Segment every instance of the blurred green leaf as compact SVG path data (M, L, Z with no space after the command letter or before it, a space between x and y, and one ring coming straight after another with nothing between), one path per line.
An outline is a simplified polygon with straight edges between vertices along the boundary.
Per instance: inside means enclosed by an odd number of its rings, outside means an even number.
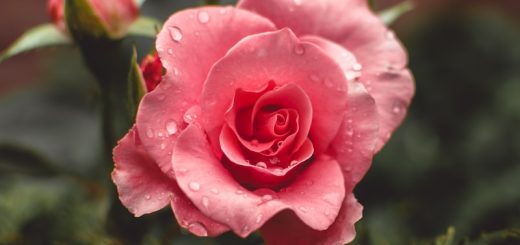
M374 8L375 10L376 6L375 0L367 0L369 5L373 10Z
M139 103L141 99L144 95L146 93L145 82L142 75L139 65L137 61L137 52L135 48L132 56L128 78L128 87L127 85L128 93L128 107L130 114L134 117L136 115Z
M506 245L511 244L520 244L520 229L518 228L512 228L510 229L502 230L489 233L483 233L479 238L467 243L467 245L481 245L498 244L502 244Z
M382 11L378 13L380 18L386 25L390 25L392 24L400 17L410 11L414 8L414 6L411 0L406 0L402 2Z
M20 146L8 145L4 144L0 144L0 176L7 175L5 174L20 173L34 175L43 175L43 176L56 174L57 170L41 155L36 152Z
M157 20L153 18L149 17L140 17L131 25L128 31L128 34L131 35L141 36L153 38L155 39L158 32L161 28L161 23Z
M435 245L452 245L454 244L455 228L453 227L449 227L446 232L447 233L436 238Z
M26 223L38 216L48 212L58 205L64 198L70 185L63 179L44 179L24 177L17 177L3 177L0 183L0 243L5 244L22 238L21 229Z
M12 44L7 50L3 51L0 55L0 62L18 54L32 50L44 47L62 45L67 45L71 43L69 39L59 30L52 24L44 24L33 28L25 33Z

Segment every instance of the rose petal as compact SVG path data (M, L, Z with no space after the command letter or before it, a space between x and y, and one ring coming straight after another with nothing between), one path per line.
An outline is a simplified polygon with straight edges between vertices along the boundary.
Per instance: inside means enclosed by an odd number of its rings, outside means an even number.
M227 52L229 48L244 37L256 33L274 30L273 24L266 19L250 12L233 8L205 7L206 8L190 9L175 13L164 25L163 29L158 35L156 46L166 71L163 80L155 90L145 95L138 110L136 122L137 128L140 133L143 144L152 158L156 161L165 173L171 173L170 156L175 140L185 124L183 121L184 113L198 103L203 83L211 66Z
M349 82L348 110L344 118L338 134L331 145L332 155L334 155L341 166L345 177L345 181L353 183L347 183L347 186L352 186L352 188L359 182L368 170L371 164L379 134L378 114L376 105L374 100L368 93L362 84L355 82Z
M186 197L186 195L179 190L179 194L174 197L171 203L171 206L177 221L179 225L189 231L195 235L204 237L207 236L213 237L221 234L230 230L227 226L217 222L202 214L198 208L194 206L192 202Z
M301 245L329 244L334 245L341 245L351 242L354 238L356 233L354 224L361 219L363 207L358 203L353 194L349 194L345 199L339 214L332 225L326 231L320 231L314 230L304 224L293 214L289 212L282 212L272 219L261 228L261 234L267 244L274 245L296 244ZM328 215L325 209L322 215Z
M136 4L135 0L113 0L109 1L105 0L89 0L96 14L100 19L108 30L112 33L119 37L126 33L127 29L138 16L139 14L139 9Z
M294 83L304 90L311 102L313 110L313 118L309 136L312 141L317 152L323 152L335 136L345 110L347 93L347 83L340 66L319 48L312 44L305 42L300 42L288 28L279 31L254 35L245 38L231 49L226 56L215 64L209 74L205 84L201 101L202 113L202 123L213 145L218 149L218 138L224 119L224 114L233 99L234 91L238 88L254 91L264 86L268 81L273 81L278 85Z
M237 234L244 237L260 227L275 214L284 209L292 209L304 223L317 230L325 230L332 224L334 215L339 212L340 207L345 195L345 188L340 168L336 161L328 159L318 159L311 163L307 169L293 182L287 190L277 193L265 189L261 189L251 192L241 186L214 156L203 131L195 125L191 125L182 133L177 142L172 159L173 166L179 185L183 191L200 211L214 220L227 225ZM326 216L319 213L325 209L330 210L331 216Z
M165 175L146 153L141 143L136 131L133 127L129 132L119 143L114 150L113 157L114 155L115 168L112 174L112 180L116 185L120 199L124 206L137 217L160 210L172 201L171 205L177 219L182 227L190 230L190 224L198 224L203 225L206 229L207 235L214 236L218 235L230 229L212 220L201 213L198 209L194 208L192 203L182 192L174 180Z
M140 141L135 128L132 128L126 136L118 142L118 146L115 147L113 153L113 159L115 163L115 168L112 173L112 181L116 184L121 202L137 217L142 215L160 210L170 202L172 196L175 192L176 187L175 180L171 179L162 172L154 162L146 153Z
M267 17L276 24L278 28L290 27L297 35L312 35L319 36L341 45L354 54L357 60L362 66L362 70L360 80L367 88L376 101L380 115L381 124L380 128L379 141L375 149L379 151L389 138L391 134L403 120L415 90L412 74L406 69L407 63L407 54L399 41L395 36L368 7L366 0L336 1L338 0L304 1L298 2L291 0L241 0L238 4L239 8L247 9ZM328 52L332 56L336 55Z

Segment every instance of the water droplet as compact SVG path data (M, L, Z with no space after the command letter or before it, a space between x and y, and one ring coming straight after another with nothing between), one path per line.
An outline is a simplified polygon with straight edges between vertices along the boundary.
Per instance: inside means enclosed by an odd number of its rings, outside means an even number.
M160 149L163 150L166 148L166 144L165 143L161 143L160 145Z
M168 50L168 54L171 55L173 55L173 49L169 48Z
M258 167L263 168L267 168L267 166L265 162L259 162L255 165Z
M190 108L185 112L185 113L183 118L186 123L190 124L196 121L200 113L201 109L199 106L194 106Z
M190 224L189 224L187 228L190 232L198 236L204 237L208 236L208 232L204 225L198 222L194 222Z
M354 129L352 127L348 127L346 133L348 136L352 137L354 134Z
M249 228L250 229L248 225L244 225L241 231L242 233L246 233L249 232Z
M293 3L298 6L300 6L302 4L302 0L293 0Z
M280 159L278 157L274 157L270 159L269 158L269 162L274 165L278 164L279 162L280 164Z
M178 68L174 67L173 69L175 77L176 76L180 75L179 74L179 72Z
M210 191L214 194L219 194L219 190L216 188L211 188L211 190Z
M148 129L147 129L146 133L147 137L152 138L154 137L154 134L152 129L150 128Z
M319 82L320 80L320 78L319 77L315 75L311 75L310 78L313 82Z
M347 123L352 124L353 123L353 119L349 119L348 118Z
M168 28L170 35L173 41L178 42L180 42L182 40L183 36L182 32L180 28L175 26L173 26Z
M274 167L276 168L273 168L274 173L278 174L282 174L283 172L283 168L278 167Z
M203 196L202 199L202 205L206 208L210 207L209 206L209 198L207 196Z
M204 24L205 23L209 22L210 18L209 14L208 13L204 11L200 11L198 14L198 18L199 22Z
M268 194L262 196L262 201L266 202L272 200L273 200L273 196Z
M227 13L227 9L225 8L221 8L219 11L220 14L223 15Z
M241 195L245 193L241 190L239 189L238 190L237 189L235 193L237 193L235 194Z
M353 71L349 71L345 72L346 79L350 81L356 79L358 77L358 73Z
M362 65L358 63L357 63L353 65L352 69L355 71L361 71L362 69Z
M157 131L157 136L159 137L163 137L163 135L164 137L163 132L159 131L158 133Z
M294 52L298 55L303 55L305 52L305 47L304 49L303 45L299 45L297 44L294 49Z
M145 199L148 200L152 199L151 198L151 196L149 195L145 195Z
M399 114L401 112L401 108L400 107L396 105L396 106L393 107L393 111L395 114Z
M294 160L290 162L290 166L294 166L294 165L298 164L298 161Z
M189 187L192 191L196 191L195 192L200 190L201 188L200 184L197 182L193 181L189 183Z
M330 212L327 210L325 210L324 213L326 216L329 216Z
M260 223L261 222L263 217L262 214L259 214L256 218L256 223Z
M167 122L166 129L169 135L171 135L175 134L178 130L178 126L176 122L174 121L172 121L168 123Z
M300 209L299 210L304 213L306 213L308 211L307 208L306 208L302 206L298 208Z

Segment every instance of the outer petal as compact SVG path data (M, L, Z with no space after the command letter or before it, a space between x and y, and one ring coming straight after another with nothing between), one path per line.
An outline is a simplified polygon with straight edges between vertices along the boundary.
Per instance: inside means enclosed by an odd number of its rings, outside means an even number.
M273 245L283 245L287 244L302 245L314 245L318 244L335 245L342 245L351 242L355 236L355 229L354 225L362 216L362 206L358 203L353 194L349 194L345 199L341 210L334 223L326 231L320 231L314 230L304 224L290 212L282 212L267 223L261 228L261 232L266 244Z
M144 96L137 114L136 124L144 145L150 155L161 167L164 172L169 173L171 169L170 159L173 146L179 131L187 125L183 122L183 114L198 103L202 85L211 66L227 52L229 48L243 38L251 34L273 30L273 24L264 18L247 11L230 8L206 7L208 8L191 9L182 11L175 14L164 24L164 28L158 35L156 46L163 65L166 69L166 74L157 89Z
M216 236L230 229L225 226L212 220L201 213L182 192L175 181L164 174L148 155L146 154L135 129L133 127L128 134L119 142L118 146L114 149L113 156L115 164L115 168L112 174L112 180L116 184L121 202L137 217L145 214L154 212L161 209L171 202L172 208L180 225L195 234L201 236Z
M313 143L317 153L324 151L336 134L346 107L347 91L347 83L342 71L336 62L313 44L306 42L300 42L288 28L279 31L249 36L232 48L225 57L220 60L212 69L205 84L201 102L203 118L202 122L212 141L213 145L218 146L217 140L225 113L233 99L234 90L238 88L255 91L262 87L269 81L274 81L279 85L294 83L304 90L310 99L313 110L313 118L309 136Z
M172 197L178 188L175 183L175 180L169 178L160 170L153 160L148 157L141 143L136 130L133 128L119 143L114 149L113 154L113 159L115 163L115 168L112 174L112 181L116 184L120 200L135 216L139 216L156 211L169 204Z
M407 55L401 44L379 19L368 9L366 0L323 0L319 1L305 0L298 1L290 0L241 0L238 6L258 13L269 18L280 28L289 27L298 35L312 35L319 36L341 45L354 54L363 68L361 74L360 81L365 84L376 101L380 115L381 123L378 143L376 147L378 151L389 138L391 134L404 118L414 92L414 85L412 76L406 68L407 64Z
M284 209L292 209L305 224L317 230L325 230L332 224L345 196L345 191L341 171L336 161L329 159L317 159L285 190L278 193L265 189L261 189L251 192L244 188L237 182L214 156L205 136L201 129L192 124L182 133L177 142L172 160L174 170L180 187L197 208L210 218L227 225L237 234L244 237L260 227L275 214ZM328 210L331 216L323 215L322 210Z
M112 33L118 37L123 36L126 32L128 28L139 15L139 9L135 1L136 0L90 0L94 10L100 19L108 29Z
M341 165L347 186L354 188L355 184L359 182L368 170L371 164L378 138L378 114L374 99L368 94L363 85L357 82L349 82L348 110L344 118L338 134L331 145L332 152L330 154L334 156ZM353 189L347 189L348 193Z

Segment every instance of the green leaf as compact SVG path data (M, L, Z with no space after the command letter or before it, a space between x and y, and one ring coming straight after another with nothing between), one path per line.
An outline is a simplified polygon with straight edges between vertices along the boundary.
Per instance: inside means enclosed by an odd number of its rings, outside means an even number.
M142 36L146 37L155 38L158 32L161 28L161 23L157 20L153 18L147 17L141 17L135 21L130 27L128 31L128 35Z
M25 147L5 144L0 144L0 176L3 176L7 174L17 173L26 174L46 176L52 175L57 173L57 170L53 167L51 163L41 155L36 152Z
M402 2L382 11L378 13L380 18L386 25L390 25L394 22L400 17L404 14L412 10L414 7L413 3L409 0L406 0Z
M436 238L435 245L452 245L454 244L455 228L453 227L449 227L447 230L446 234L439 236Z
M143 79L141 71L137 61L137 53L136 49L134 49L131 61L129 74L128 75L128 87L127 85L128 93L128 107L129 111L133 118L135 117L139 103L142 98L146 92L144 79Z
M4 51L0 55L0 62L18 54L39 48L51 46L62 45L67 45L71 43L69 39L59 30L52 24L43 24L32 29L28 31L24 34L12 45L8 49Z
M95 12L88 0L65 0L65 18L69 31L76 41L81 42L85 39L97 39L111 37L110 33Z

